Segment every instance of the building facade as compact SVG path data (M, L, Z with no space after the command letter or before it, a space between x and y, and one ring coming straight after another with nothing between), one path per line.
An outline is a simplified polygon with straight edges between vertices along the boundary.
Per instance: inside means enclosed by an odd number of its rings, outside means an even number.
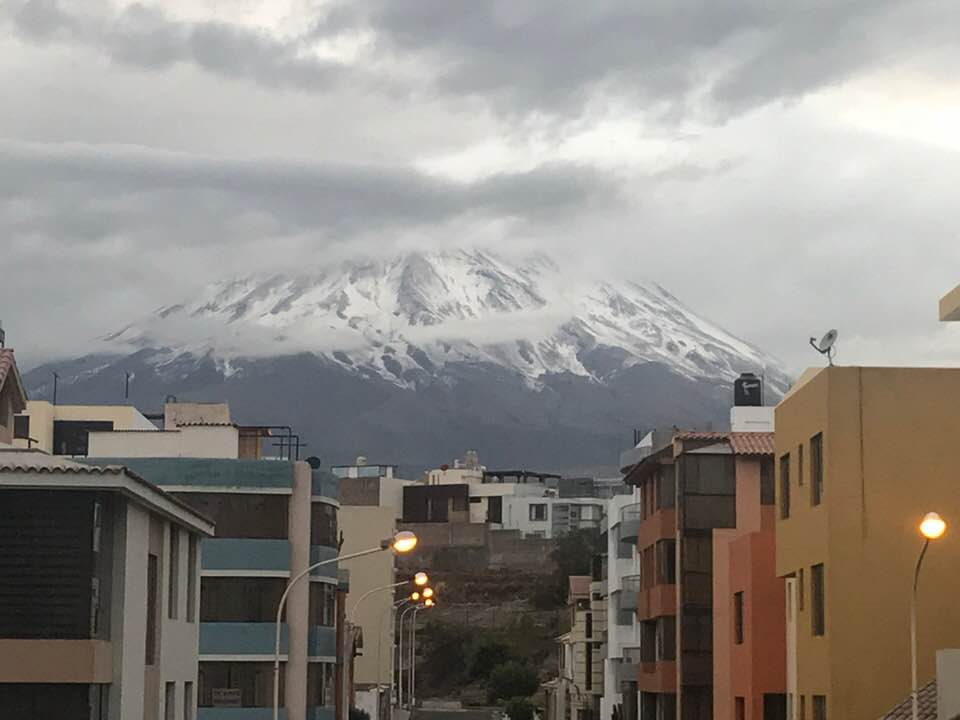
M204 540L199 614L200 648L198 681L199 720L253 720L270 716L273 690L272 667L277 606L289 580L313 563L338 556L338 479L303 462L234 459L172 458L129 458L118 460L218 523L217 537ZM336 632L338 586L347 589L339 580L336 562L313 571L308 582L300 582L288 595L281 637L281 703L288 717L330 720L333 716L337 693L338 658Z
M776 569L787 580L789 617L787 666L793 718L878 718L910 693L909 619L912 578L922 539L916 529L925 512L936 510L950 523L960 517L960 498L956 485L960 464L956 449L960 369L829 367L805 373L776 409ZM918 601L919 684L927 684L935 676L935 654L938 649L960 647L960 619L954 599L960 589L960 576L954 571L960 558L960 536L948 529L946 536L931 545L921 574Z
M196 716L200 599L200 545L213 534L213 522L126 468L86 466L34 451L0 450L0 693L0 715L9 720L68 717L72 720L194 720Z
M15 433L15 415L26 409L27 397L20 378L13 351L0 345L0 445L12 445Z

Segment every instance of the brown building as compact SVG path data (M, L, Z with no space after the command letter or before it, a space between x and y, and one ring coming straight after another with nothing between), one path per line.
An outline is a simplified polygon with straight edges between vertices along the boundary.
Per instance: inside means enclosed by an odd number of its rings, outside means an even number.
M956 532L960 516L960 455L957 451L957 427L960 416L960 369L828 367L806 373L776 409L777 497L777 572L788 580L788 683L794 718L831 719L878 718L910 694L910 602L913 571L922 542L917 527L925 512L936 510L948 521L948 533L929 548L920 578L918 602L919 678L921 686L934 679L936 650L960 646L960 619L955 598L960 594L960 533Z
M626 481L639 487L640 503L625 508L621 520L621 540L636 543L641 564L637 614L641 627L641 660L638 681L641 717L661 720L729 718L781 718L785 709L783 663L775 658L784 654L783 597L773 569L773 538L772 437L769 433L675 432L667 443L639 461L626 475ZM769 657L768 667L757 668L752 656ZM763 607L771 612L753 612Z
M12 445L14 436L15 414L21 412L25 409L27 400L14 357L13 350L0 347L0 444Z

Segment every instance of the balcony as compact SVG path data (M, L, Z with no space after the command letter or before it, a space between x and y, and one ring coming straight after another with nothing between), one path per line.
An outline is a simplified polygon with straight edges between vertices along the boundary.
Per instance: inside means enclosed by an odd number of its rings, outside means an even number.
M677 586L673 584L660 584L639 592L636 608L638 620L646 620L666 616L672 616L677 614Z
M310 626L308 633L308 655L313 658L335 658L336 654L336 637L334 628L327 626Z
M201 656L231 656L238 655L261 656L273 656L275 649L275 623L201 623L200 630L199 651ZM281 653L286 655L288 646L288 626L284 622L281 626Z
M620 523L619 538L621 542L632 543L636 545L642 520L642 505L637 503L623 508L620 513Z
M639 669L637 676L638 690L642 692L665 693L675 693L677 689L677 670L676 661L664 661L655 662L646 662L632 666Z
M640 575L631 575L623 577L621 583L622 591L619 598L621 610L636 610L638 606L639 595L641 587L641 579Z
M338 554L337 548L321 545L312 545L310 549L310 563L314 564L318 562L335 558ZM338 563L334 562L315 569L311 574L311 579L324 578L333 581L338 581Z
M273 573L290 570L290 544L288 540L275 539L210 538L202 541L202 571L214 571L218 574L229 574L229 571L264 571Z

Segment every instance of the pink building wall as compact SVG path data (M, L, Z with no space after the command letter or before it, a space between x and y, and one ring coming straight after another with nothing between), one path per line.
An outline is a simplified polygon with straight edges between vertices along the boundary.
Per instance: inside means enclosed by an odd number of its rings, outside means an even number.
M735 720L735 697L745 698L745 720L762 720L764 693L785 693L786 681L785 602L784 583L775 573L774 505L760 505L760 457L738 456L736 460L737 485L737 529L714 531L714 585L713 590L714 618L714 720ZM735 644L734 596L735 592L744 592L744 643Z

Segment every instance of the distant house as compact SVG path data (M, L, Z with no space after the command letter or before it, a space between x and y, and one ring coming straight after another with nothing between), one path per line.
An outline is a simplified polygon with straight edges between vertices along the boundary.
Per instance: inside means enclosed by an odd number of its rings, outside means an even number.
M15 362L13 350L0 347L0 444L12 445L15 432L15 415L25 409L27 401L27 397Z

